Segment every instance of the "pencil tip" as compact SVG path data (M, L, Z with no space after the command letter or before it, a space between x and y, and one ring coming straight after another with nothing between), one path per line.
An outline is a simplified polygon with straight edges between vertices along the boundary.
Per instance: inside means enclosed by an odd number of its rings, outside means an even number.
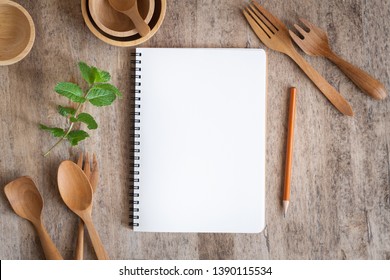
M287 212L289 204L289 201L283 200L283 204L284 216L285 219Z

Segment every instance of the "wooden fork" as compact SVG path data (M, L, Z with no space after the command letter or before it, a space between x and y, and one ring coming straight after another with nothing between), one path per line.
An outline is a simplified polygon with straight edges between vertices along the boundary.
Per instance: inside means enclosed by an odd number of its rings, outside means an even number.
M387 96L384 85L364 71L353 65L335 54L331 49L329 45L327 34L322 30L303 18L299 20L310 30L307 32L297 24L293 25L303 37L303 40L290 30L288 30L293 40L306 54L316 56L322 56L327 58L337 65L360 89L367 93L372 97L379 100L384 98Z
M283 53L287 55L297 63L303 71L313 82L334 106L342 113L349 116L353 116L353 110L347 101L314 69L302 58L296 50L293 45L288 31L284 24L278 19L256 2L251 2L243 11L244 15L259 39L269 48Z
M89 180L92 187L92 193L94 193L98 184L99 174L98 164L97 161L96 156L97 155L93 154L92 169L91 167L88 153L86 153L83 167L83 153L80 153L77 163L78 166L83 169L84 172L86 176ZM76 250L75 259L78 260L82 260L83 258L84 240L84 224L83 222L80 218L79 220L77 237Z

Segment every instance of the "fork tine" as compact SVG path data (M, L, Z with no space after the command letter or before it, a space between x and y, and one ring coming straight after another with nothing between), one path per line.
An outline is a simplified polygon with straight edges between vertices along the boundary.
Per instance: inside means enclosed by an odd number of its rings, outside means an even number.
M98 165L97 158L95 153L93 153L93 163L92 161L93 165L92 166L93 170L98 170Z
M317 27L317 26L303 18L298 19L308 28L312 31L318 35L323 37L324 41L326 39L327 41L327 35L325 31Z
M278 30L284 28L285 28L285 26L279 19L274 16L258 3L256 1L252 1L252 3L264 16L268 21L271 24Z
M243 13L249 24L257 36L262 40L264 40L260 38L264 38L265 34L268 38L268 34L263 30L264 31L260 31L260 29L256 22L253 18L249 13L250 12L246 7L243 11Z
M315 29L316 27L315 25L303 18L299 18L299 19L307 28L311 29Z
M261 21L257 19L257 17L254 13L254 12L247 8L243 11L244 13L244 15L249 23L256 34L263 42L263 44L265 39L269 39L270 39L270 35L266 32L267 27ZM266 38L264 37L265 34L268 37ZM259 30L261 29L262 31Z
M301 42L302 39L293 32L294 31L289 30L289 33L292 38L294 42L298 44L300 42Z
M270 33L274 34L279 30L271 23L270 23L268 19L252 4L249 5L249 6L251 10L255 13L257 18L254 19L256 20L259 24L261 20L261 23L265 25L265 30L270 30L266 33L272 32Z
M99 171L98 164L95 152L93 155L92 170L92 172L90 178L90 182L93 189L93 192L95 192L97 185L99 177Z
M294 24L294 26L299 33L304 37L307 33L303 28L296 24Z
M305 50L306 49L303 43L301 38L294 33L293 31L289 30L289 33L294 42L303 50L307 53Z
M80 152L79 157L77 161L77 165L82 169L83 168L82 163L83 165L83 154L84 153Z
M90 179L91 171L90 166L89 155L87 152L85 155L85 159L84 166L83 170L87 178Z

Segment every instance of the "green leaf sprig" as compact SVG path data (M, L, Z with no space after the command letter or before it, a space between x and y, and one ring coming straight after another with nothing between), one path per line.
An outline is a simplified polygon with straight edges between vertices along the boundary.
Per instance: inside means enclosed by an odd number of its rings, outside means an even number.
M79 85L69 82L61 82L56 85L54 89L57 93L67 98L75 103L75 108L71 107L64 107L59 105L57 108L59 114L69 119L70 123L69 127L66 129L55 127L50 127L42 124L38 125L40 129L50 132L55 137L60 139L43 155L46 156L57 146L66 139L72 146L76 146L79 142L90 136L85 130L73 130L75 123L84 123L89 130L97 129L98 125L94 118L89 113L81 112L81 105L87 102L98 107L111 105L117 97L122 97L121 92L113 85L109 83L111 76L108 72L104 71L92 66L88 66L85 62L79 62L78 65L82 76L88 84L88 89L84 92Z

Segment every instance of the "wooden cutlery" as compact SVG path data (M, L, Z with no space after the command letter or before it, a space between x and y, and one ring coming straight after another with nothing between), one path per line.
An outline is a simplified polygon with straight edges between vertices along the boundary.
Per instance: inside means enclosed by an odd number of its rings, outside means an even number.
M99 172L97 160L95 154L93 154L93 161L91 167L89 156L87 152L84 161L83 154L84 153L80 153L77 164L83 170L91 185L92 189L92 193L94 193L98 184L99 176ZM75 259L79 260L83 260L84 238L84 222L80 219L78 224L77 241L76 246Z
M287 55L297 63L304 72L313 82L334 106L342 113L349 116L353 116L353 111L349 103L314 69L299 54L294 47L291 40L288 30L282 22L256 2L252 2L243 11L245 17L259 39L269 48Z
M138 7L137 4L137 0L125 0L127 1L119 0L109 0L110 5L117 11L122 13L126 15L131 19L134 24L140 35L144 37L145 36L150 32L150 28L144 20L139 13Z
M326 57L338 66L359 88L374 98L379 100L385 98L387 94L385 90L384 85L364 71L341 58L332 51L329 45L327 34L322 30L303 18L299 19L308 30L307 32L297 24L293 25L303 38L301 38L289 29L290 35L296 44L308 55Z
M98 184L99 174L97 159L95 154L93 154L92 166L88 153L85 156L85 160L82 153L81 153L76 164L70 161L65 161L61 163L58 172L58 185L61 196L66 205L81 218L78 228L76 251L75 259L83 259L84 235L84 222L87 227L94 248L98 259L108 259L108 256L94 227L91 216L92 206L92 196L95 191ZM25 176L17 179L7 184L4 189L6 196L17 215L30 221L34 226L40 239L46 259L58 260L63 259L61 255L45 229L42 219L43 200L34 182L30 177Z
M43 200L34 182L30 177L25 176L17 179L7 184L4 189L7 198L16 214L25 219L29 220L35 228L38 234L46 259L53 260L61 260L63 259L61 255L46 230L43 223L42 218Z
M71 210L82 219L86 226L98 259L108 259L108 255L94 226L91 215L92 207L92 187L86 175L80 167L72 161L66 160L61 163L58 170L58 176L57 176L59 192L64 202L68 207Z

